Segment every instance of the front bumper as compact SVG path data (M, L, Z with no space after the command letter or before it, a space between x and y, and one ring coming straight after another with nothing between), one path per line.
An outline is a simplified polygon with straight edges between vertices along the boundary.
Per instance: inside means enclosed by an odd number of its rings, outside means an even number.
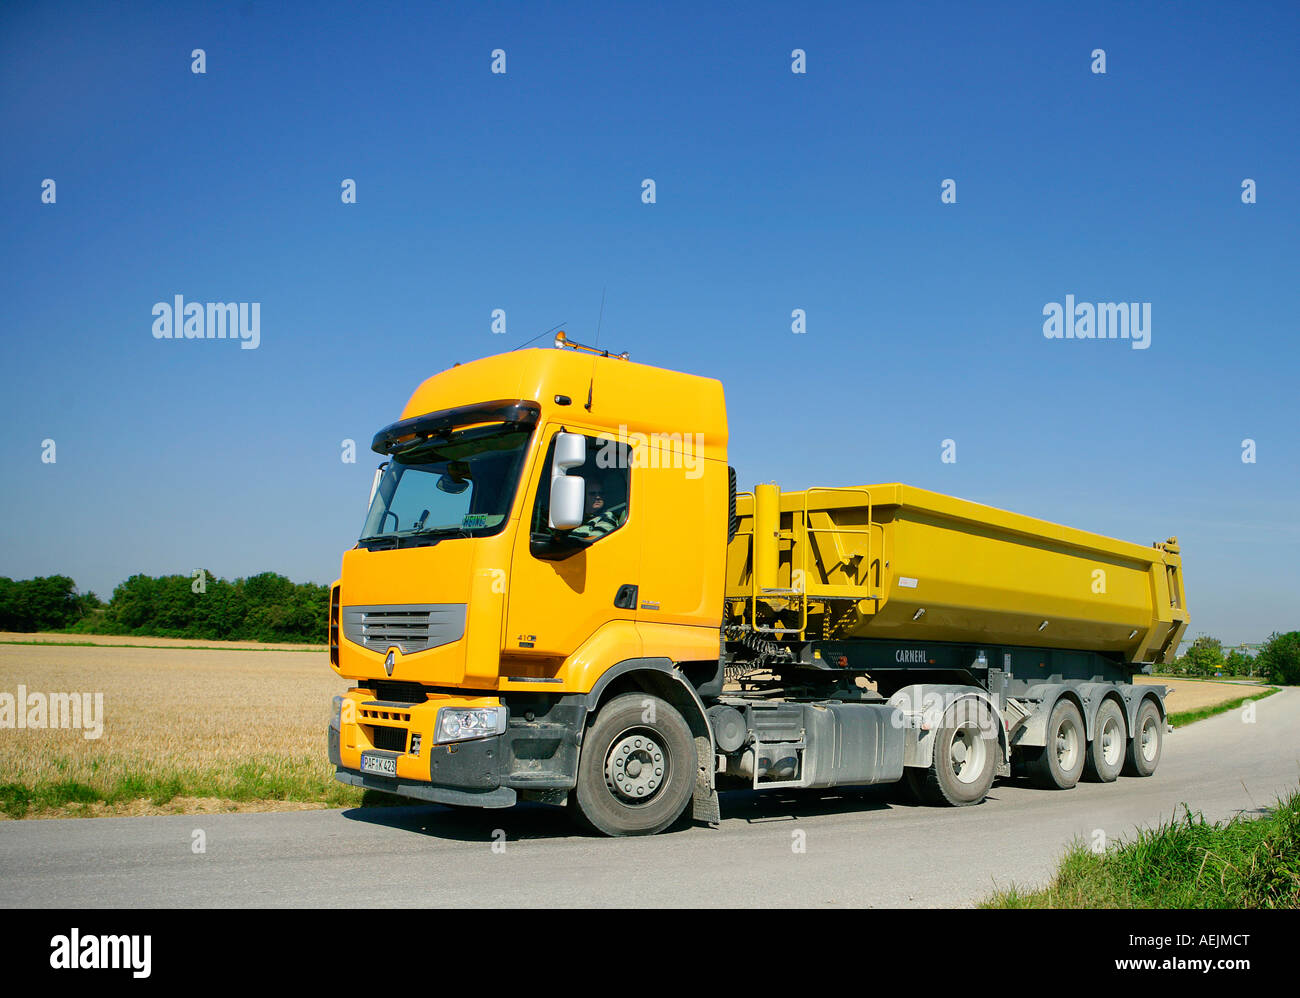
M347 696L352 701L338 729L328 727L329 758L336 768L336 779L349 785L438 803L487 807L509 807L523 794L549 799L562 798L576 783L578 752L586 715L585 697L484 698L433 693L424 704L397 704L372 700L367 691L354 691ZM443 707L481 707L502 705L509 713L504 734L441 744L433 742L438 710ZM360 772L362 752L384 754L395 758L396 777ZM404 751L391 750L400 743Z

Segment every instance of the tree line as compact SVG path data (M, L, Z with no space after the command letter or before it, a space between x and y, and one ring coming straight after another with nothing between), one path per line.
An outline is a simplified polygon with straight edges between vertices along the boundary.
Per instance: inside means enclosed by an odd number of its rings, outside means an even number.
M283 576L269 572L228 581L204 570L191 575L134 575L117 586L107 604L93 593L80 593L71 577L53 576L17 581L0 576L0 631L65 631L77 633L170 637L196 639L328 643L329 586L294 582Z
M17 581L0 576L0 631L70 631L76 633L172 637L211 640L327 643L329 588L322 584L296 583L271 571L227 582L204 570L192 576L135 574L116 587L106 604L93 593L80 593L71 577L53 576ZM1190 677L1254 677L1279 684L1300 684L1300 631L1273 633L1254 658L1237 649L1224 649L1221 640L1202 634L1163 672Z
M1219 639L1206 635L1198 636L1183 654L1163 670L1167 674L1195 677L1254 677L1273 683L1293 685L1300 684L1300 630L1282 633L1274 632L1253 657L1236 648L1225 650Z

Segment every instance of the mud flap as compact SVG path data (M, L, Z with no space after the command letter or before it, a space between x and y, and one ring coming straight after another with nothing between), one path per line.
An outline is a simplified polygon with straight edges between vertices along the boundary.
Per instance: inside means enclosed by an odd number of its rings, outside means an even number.
M707 779L703 778L697 781L692 803L692 815L694 820L705 822L712 827L717 827L720 823L720 806L716 789L708 785Z
M697 735L695 739L698 760L708 760L709 765L702 761L698 763L695 786L692 801L692 816L694 820L705 822L711 827L717 827L720 823L720 805L715 786L715 774L711 764L715 758L713 742L711 737L702 737Z

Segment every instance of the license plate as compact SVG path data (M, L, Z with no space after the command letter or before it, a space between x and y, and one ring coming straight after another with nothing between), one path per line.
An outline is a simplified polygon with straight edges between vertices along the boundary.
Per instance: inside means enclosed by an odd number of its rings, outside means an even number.
M396 778L396 768L397 760L396 756L363 753L361 757L361 769L362 773L368 773Z

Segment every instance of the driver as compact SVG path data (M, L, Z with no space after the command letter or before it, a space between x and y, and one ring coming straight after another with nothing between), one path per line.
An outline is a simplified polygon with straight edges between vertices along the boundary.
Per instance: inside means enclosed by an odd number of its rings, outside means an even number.
M612 502L614 497L604 483L593 476L587 483L584 522L572 531L573 536L594 540L607 534L623 524L627 517L627 502Z

